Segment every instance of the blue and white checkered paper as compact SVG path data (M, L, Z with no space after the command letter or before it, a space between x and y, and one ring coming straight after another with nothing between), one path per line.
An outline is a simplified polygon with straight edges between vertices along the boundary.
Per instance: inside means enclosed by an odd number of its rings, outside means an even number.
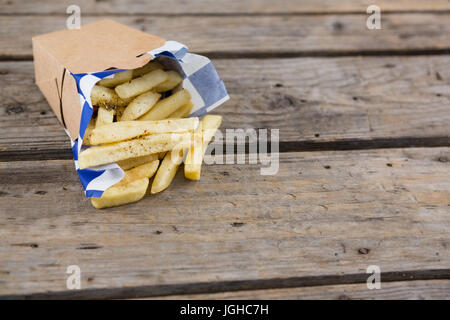
M163 46L148 52L154 58L162 57L159 59L163 64L180 72L184 77L182 87L190 92L192 102L194 105L190 116L201 116L212 110L229 99L226 89L223 82L220 78L210 60L204 56L188 53L187 47L182 44L175 41L167 41ZM124 171L116 164L111 164L85 169L80 169L78 165L78 156L80 152L87 148L83 144L83 138L87 127L93 113L93 108L90 97L93 86L100 80L107 77L112 77L114 73L125 71L124 69L117 69L93 73L72 74L76 81L82 111L80 125L79 136L76 140L72 141L72 151L74 156L75 166L80 178L86 197L100 197L104 191L121 180L124 175Z

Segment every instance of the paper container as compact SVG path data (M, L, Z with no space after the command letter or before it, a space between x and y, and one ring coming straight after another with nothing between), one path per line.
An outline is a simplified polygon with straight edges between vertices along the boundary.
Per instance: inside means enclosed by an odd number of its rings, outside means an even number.
M63 30L34 37L32 40L36 83L52 108L71 140L75 165L87 197L100 197L105 190L122 179L124 172L116 163L94 168L80 170L77 162L79 153L84 149L83 136L93 112L90 96L91 91L96 82L117 72L140 67L155 58L171 69L175 69L185 76L181 86L189 91L194 105L191 116L201 116L229 99L226 89L209 59L199 55L188 53L186 46L175 41L167 41L162 38L142 32L110 20L102 20L74 30Z

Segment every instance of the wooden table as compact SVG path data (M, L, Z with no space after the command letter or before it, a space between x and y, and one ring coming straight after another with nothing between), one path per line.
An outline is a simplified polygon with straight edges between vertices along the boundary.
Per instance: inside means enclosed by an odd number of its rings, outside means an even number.
M94 210L84 195L74 168L68 139L39 90L34 84L31 36L65 28L66 7L75 1L18 2L0 0L0 295L4 298L311 298L403 298L450 298L450 2L446 0L377 0L382 12L382 30L367 30L366 25L368 0L228 1L224 4L211 0L196 1L152 0L152 5L127 1L76 1L82 9L82 25L105 17L187 44L191 51L210 56L226 84L232 99L216 111L225 118L222 128L257 128L280 129L280 169L276 176L261 176L260 165L241 164L204 166L201 182L185 181L180 171L169 190L134 204L102 211ZM372 264L381 267L382 290L368 290L366 268ZM81 269L81 290L66 290L67 266L78 265Z

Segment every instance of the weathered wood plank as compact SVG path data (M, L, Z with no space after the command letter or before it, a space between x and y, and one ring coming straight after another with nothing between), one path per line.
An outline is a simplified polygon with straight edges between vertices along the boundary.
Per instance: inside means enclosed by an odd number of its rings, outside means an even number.
M248 290L232 292L227 292L211 294L177 295L168 296L158 299L171 299L169 300L184 299L202 300L209 299L241 299L245 300L252 299L257 300L261 299L274 300L298 300L311 299L316 300L320 299L333 300L403 300L446 300L450 299L450 280L432 280L428 281L414 281L382 282L382 286L380 290L369 290L365 283L361 284L337 285L294 288L261 290Z
M216 59L214 63L227 86L231 97L230 101L215 111L224 116L223 128L259 128L280 129L280 141L296 143L334 143L361 140L427 138L423 143L433 145L433 139L443 145L449 140L450 104L450 57L446 56L418 57L311 58L281 59ZM40 159L71 158L69 141L42 95L33 83L33 67L31 62L0 62L0 98L0 156L2 160L24 159L28 157ZM381 142L371 147L387 146Z
M105 18L112 18L117 21L166 38L179 41L189 46L191 51L205 53L218 56L285 55L326 54L354 54L371 52L419 50L448 50L450 46L450 14L431 14L384 14L382 20L382 30L369 30L366 26L367 15L361 14L295 16L204 16L197 17L189 16L172 17L168 16L115 16L83 16L82 24ZM3 16L0 22L0 57L7 59L28 59L32 58L31 41L32 36L66 28L66 16L26 16Z
M66 269L68 265L79 265L82 271L82 285L83 289L145 286L147 296L154 295L153 288L164 285L331 275L364 274L367 266L377 264L383 272L448 268L450 262L449 207L450 201L449 148L411 149L368 150L367 151L292 153L281 154L280 172L273 176L260 176L259 165L213 165L204 168L202 180L194 183L184 180L180 171L171 187L163 193L149 197L138 203L100 212L93 209L83 195L71 161L52 161L8 162L0 164L0 226L3 240L0 246L0 295L66 290Z
M252 1L248 0L228 0L226 6L213 0L192 1L188 2L179 0L154 0L150 2L125 1L113 0L107 1L79 0L77 2L81 9L83 14L149 14L153 15L160 14L284 14L310 13L365 12L368 6L375 3L371 0L279 0L275 1L265 0ZM69 0L55 2L50 0L39 1L39 5L23 1L19 3L9 0L0 0L0 12L7 14L65 14L67 6L74 4ZM398 11L435 11L450 10L450 3L446 0L377 0L376 3L383 12Z

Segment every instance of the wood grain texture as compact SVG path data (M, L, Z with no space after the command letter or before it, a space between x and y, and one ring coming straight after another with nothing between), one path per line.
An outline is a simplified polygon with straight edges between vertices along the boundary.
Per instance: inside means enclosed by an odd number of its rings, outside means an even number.
M110 0L106 1L84 0L78 0L77 4L81 7L82 14L144 14L148 15L165 14L222 14L283 14L316 13L359 12L365 13L367 6L374 4L374 0L342 0L338 1L332 0L260 0L256 1L246 0L228 0L225 5L213 0L184 1L180 0L154 0L150 2ZM55 2L50 0L41 0L38 5L25 1L16 2L9 0L0 0L0 12L7 14L65 14L66 7L74 3L69 0ZM450 10L450 3L446 0L377 0L376 3L383 12L400 11L435 11Z
M382 282L382 286L380 290L369 290L365 283L360 284L338 285L308 287L280 289L258 290L248 290L233 292L227 292L211 294L181 295L169 296L158 299L168 299L172 300L181 299L206 300L216 299L249 300L258 300L262 299L269 300L353 300L450 300L450 280L431 280L429 281L414 281Z
M3 240L0 246L0 295L66 291L66 267L75 263L82 268L82 285L84 289L125 288L144 285L147 297L153 295L158 286L177 284L210 283L240 280L259 280L333 275L364 274L368 265L378 264L384 272L411 270L446 270L450 262L449 210L450 206L449 148L411 148L367 151L292 153L281 154L279 173L274 176L260 176L260 165L216 165L204 167L202 181L193 183L185 180L180 171L169 190L138 203L99 212L92 208L83 195L72 161L52 161L8 162L0 164L0 226Z
M430 14L383 14L382 30L369 30L366 26L367 14L318 15L304 16L204 16L197 17L187 16L172 17L168 16L83 16L82 24L85 24L105 18L110 18L125 24L170 40L176 40L188 46L191 51L218 56L237 56L270 55L275 56L294 55L335 54L352 54L391 51L432 50L450 50L450 13L440 14L428 13ZM66 28L66 16L23 16L3 16L0 20L0 56L4 59L32 59L31 37L37 35Z
M105 1L81 0L82 24L108 17L139 29L188 44L190 50L211 56L233 99L216 111L224 117L223 128L279 128L282 151L309 149L356 149L405 146L409 149L391 149L298 153L282 153L279 173L274 176L260 176L259 165L217 165L204 167L202 181L194 183L184 180L180 172L170 190L131 205L99 212L93 209L83 195L72 161L13 161L23 159L71 159L69 141L33 81L32 62L0 62L0 162L0 187L0 296L118 298L164 296L168 298L219 299L449 299L450 255L449 251L450 201L449 148L410 148L416 146L450 146L450 56L387 56L450 53L450 2L446 0L422 1L418 0L376 1L382 10L382 30L372 31L366 28L368 0L335 0L227 1L227 5L209 0L190 2L175 0L144 2L109 0ZM68 1L34 3L0 0L0 60L31 60L31 36L65 28ZM379 264L386 280L381 291L365 289L366 266ZM73 264L81 266L83 291L66 291L66 267Z
M372 147L388 146L382 141L378 143L376 139L396 140L413 138L405 142L413 145L414 139L424 139L421 145L449 145L450 130L448 124L450 120L450 56L419 57L311 58L281 59L216 59L214 63L230 94L231 100L213 112L224 116L223 128L257 128L280 129L280 139L281 143L310 144L332 143L335 148L338 142L353 149L350 141L362 141ZM0 160L29 159L50 159L71 158L70 143L44 98L33 82L33 67L31 62L0 62L0 99ZM304 146L295 145L290 149L298 147L300 151Z

